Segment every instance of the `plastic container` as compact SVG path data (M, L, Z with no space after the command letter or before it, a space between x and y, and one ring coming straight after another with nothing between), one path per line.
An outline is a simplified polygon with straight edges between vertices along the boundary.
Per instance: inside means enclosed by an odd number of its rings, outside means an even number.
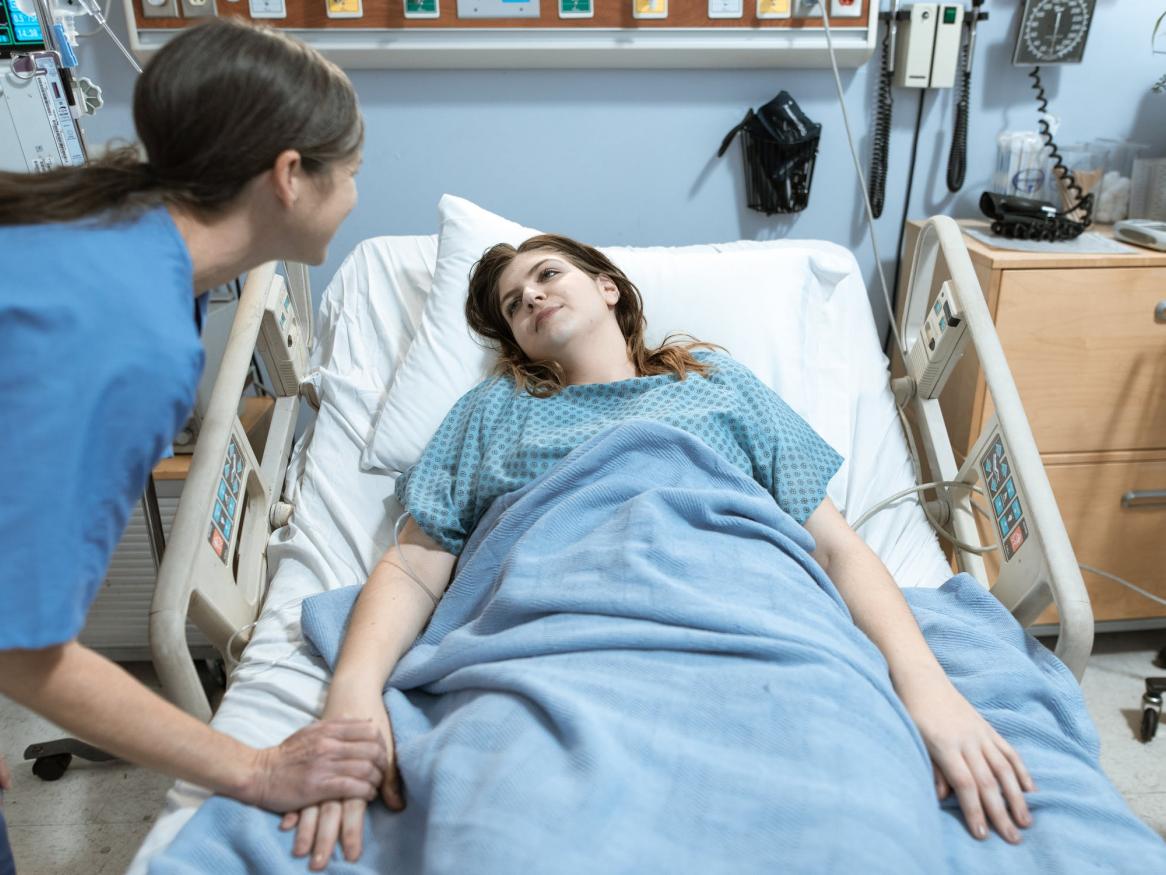
M1094 220L1103 223L1113 223L1129 217L1134 161L1145 156L1149 149L1147 145L1116 139L1102 138L1093 142L1098 147L1107 151L1106 169L1095 204Z
M998 135L997 165L993 180L993 190L999 194L1029 198L1042 201L1049 200L1049 169L1048 152L1039 134L1035 131L1005 131Z

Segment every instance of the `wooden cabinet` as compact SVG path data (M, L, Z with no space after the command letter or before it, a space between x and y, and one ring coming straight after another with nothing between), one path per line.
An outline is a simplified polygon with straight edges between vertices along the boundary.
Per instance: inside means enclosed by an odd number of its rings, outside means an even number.
M1132 255L1073 255L1011 251L992 247L964 236L1079 562L1123 577L1166 599L1166 499L1145 494L1166 491L1166 321L1166 261L1166 254L1143 249ZM955 370L941 401L957 460L963 458L993 410L975 356L970 350ZM1083 572L1097 622L1166 624L1166 608L1088 570ZM907 274L920 224L908 224L902 273ZM905 277L898 291L900 307L906 296ZM1038 622L1056 622L1052 608Z

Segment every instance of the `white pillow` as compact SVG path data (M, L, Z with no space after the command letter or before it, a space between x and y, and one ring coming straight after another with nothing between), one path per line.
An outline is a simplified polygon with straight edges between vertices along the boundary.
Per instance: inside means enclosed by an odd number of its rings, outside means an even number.
M670 332L683 332L720 345L775 390L837 449L848 448L850 420L839 401L847 379L845 360L819 348L820 337L836 334L822 324L838 317L826 304L835 286L855 269L852 257L847 251L829 244L771 243L635 248L604 248L603 252L635 282L643 297L649 345L655 345ZM463 199L446 194L439 203L440 229L437 266L416 337L395 376L361 463L365 470L405 471L415 463L455 401L490 373L496 357L470 330L463 315L470 269L488 247L502 241L515 245L540 232L503 219Z

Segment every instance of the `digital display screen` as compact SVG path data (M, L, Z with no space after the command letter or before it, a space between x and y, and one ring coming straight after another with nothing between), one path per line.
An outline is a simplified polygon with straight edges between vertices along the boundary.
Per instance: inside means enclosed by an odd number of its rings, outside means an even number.
M44 39L37 17L27 15L18 9L15 0L0 0L0 56L9 56L13 53L45 49Z

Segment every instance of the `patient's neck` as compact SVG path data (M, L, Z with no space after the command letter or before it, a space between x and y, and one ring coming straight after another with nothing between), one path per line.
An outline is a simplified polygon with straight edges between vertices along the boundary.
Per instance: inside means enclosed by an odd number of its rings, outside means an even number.
M626 341L617 326L615 332L608 331L600 332L574 345L580 348L576 356L564 355L558 364L563 368L567 386L615 382L638 376L636 368L629 356Z

